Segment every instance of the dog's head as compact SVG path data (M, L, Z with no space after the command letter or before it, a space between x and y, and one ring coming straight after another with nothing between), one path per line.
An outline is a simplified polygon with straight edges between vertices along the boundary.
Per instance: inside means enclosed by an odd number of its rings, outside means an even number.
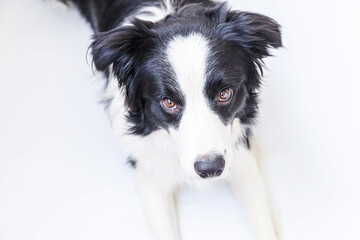
M131 134L146 136L160 129L165 129L168 133L172 142L181 164L186 173L194 177L208 178L218 176L230 168L232 156L230 156L237 144L246 144L250 127L254 120L257 108L257 91L260 85L260 77L262 73L262 59L270 55L269 48L277 48L281 46L281 36L279 26L274 20L265 16L247 12L229 11L223 3L208 7L192 5L188 8L184 7L175 13L156 23L143 21L134 19L131 26L124 26L105 33L97 34L91 46L95 66L98 70L105 71L112 65L113 74L118 77L120 87L125 89L128 112L127 120L132 124Z

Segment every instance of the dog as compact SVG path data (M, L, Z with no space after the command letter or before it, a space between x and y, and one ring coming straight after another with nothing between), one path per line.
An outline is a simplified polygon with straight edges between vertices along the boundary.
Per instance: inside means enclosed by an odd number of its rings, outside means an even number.
M262 59L271 55L269 49L282 47L280 25L271 18L255 13L230 10L225 3L206 0L61 0L63 3L75 5L90 24L95 33L90 48L94 65L98 71L106 73L107 83L104 97L112 127L122 149L129 154L129 162L134 169L136 185L150 224L154 240L179 240L180 236L176 216L176 208L175 199L177 190L184 184L201 188L215 181L224 181L230 184L236 198L244 204L257 240L279 240L279 234L268 199L263 178L257 161L252 132L254 126L258 108L258 94L261 83L262 70L264 66Z

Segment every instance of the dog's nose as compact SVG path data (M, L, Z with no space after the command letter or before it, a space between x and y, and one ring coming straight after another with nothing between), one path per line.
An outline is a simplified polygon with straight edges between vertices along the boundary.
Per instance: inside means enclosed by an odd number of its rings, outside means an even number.
M200 177L205 178L216 177L221 175L224 169L225 163L223 156L219 155L212 156L206 155L205 156L199 157L195 163L194 166L196 172Z

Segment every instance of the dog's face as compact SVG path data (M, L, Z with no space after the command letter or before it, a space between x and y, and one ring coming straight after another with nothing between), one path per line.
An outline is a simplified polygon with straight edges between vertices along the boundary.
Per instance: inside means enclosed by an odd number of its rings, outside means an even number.
M135 20L132 26L121 27L106 33L97 34L91 47L95 65L99 70L106 71L112 63L113 74L119 79L119 85L126 89L126 101L129 111L127 120L133 125L128 133L145 136L160 129L165 129L170 137L165 144L172 146L176 152L183 170L191 177L200 178L209 178L224 175L231 167L231 154L236 144L245 144L256 113L257 104L256 94L260 81L262 58L269 56L268 47L281 47L280 26L271 19L261 15L243 12L228 11L223 4L210 8L198 8L185 9L159 22L153 23Z

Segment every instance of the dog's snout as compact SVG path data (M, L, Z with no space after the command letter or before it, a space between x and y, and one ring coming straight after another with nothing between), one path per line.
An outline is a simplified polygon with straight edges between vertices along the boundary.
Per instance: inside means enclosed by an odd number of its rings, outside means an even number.
M221 175L224 169L225 163L224 157L221 155L209 156L211 155L204 155L206 156L199 157L195 163L194 166L196 172L200 177L205 178L216 177Z

